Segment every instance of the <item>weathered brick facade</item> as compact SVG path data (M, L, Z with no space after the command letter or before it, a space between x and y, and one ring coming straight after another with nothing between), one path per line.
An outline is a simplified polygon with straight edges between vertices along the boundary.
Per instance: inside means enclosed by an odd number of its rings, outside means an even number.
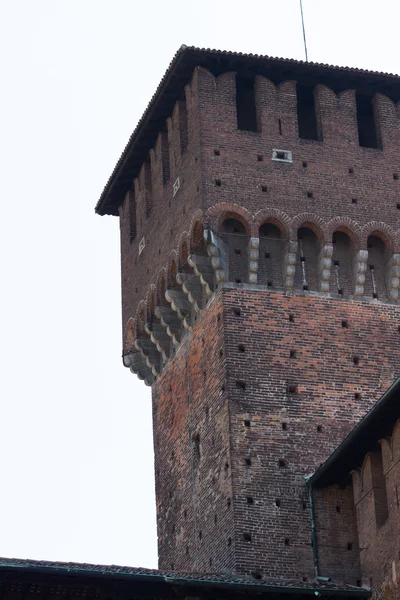
M400 485L400 422L399 417L400 377L385 393L366 416L308 481L309 492L313 500L318 557L317 562L320 570L342 580L346 577L358 577L360 584L373 589L374 597L378 599L400 599L398 582L400 509L399 491Z
M124 363L153 387L155 459L160 568L187 570L226 570L272 577L314 577L309 500L304 478L321 464L400 373L399 317L400 237L400 119L398 78L301 65L288 61L278 61L232 58L226 71L213 53L198 53L198 61L185 81L178 63L169 70L182 78L175 105L139 172L132 171L133 184L126 184L120 206ZM361 579L352 504L348 493L342 492L337 517L350 522L347 530L333 534L334 553L325 548L326 574L354 583Z

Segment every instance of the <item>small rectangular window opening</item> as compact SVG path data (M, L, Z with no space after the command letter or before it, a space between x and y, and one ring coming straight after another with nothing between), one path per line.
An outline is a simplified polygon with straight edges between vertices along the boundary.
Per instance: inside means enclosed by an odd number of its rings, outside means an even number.
M129 217L130 239L131 244L135 240L137 231L136 208L136 200L133 191L129 192L128 201Z
M267 192L267 186L263 185L262 187L261 185L262 192L265 193Z
M297 84L296 88L297 94L297 107L298 123L299 137L303 139L316 140L321 139L318 130L313 87Z
M382 526L388 519L388 502L386 484L386 480L383 469L382 453L380 447L378 451L371 453L370 457L371 463L371 469L373 493L374 499L376 523L378 527Z
M356 95L357 123L358 127L359 145L363 147L379 149L381 148L380 140L378 138L378 134L372 98L373 97L358 93Z
M169 180L170 178L170 162L169 149L168 134L165 132L161 132L161 145L162 167L162 178L164 186Z
M236 97L237 119L237 129L244 131L251 131L256 132L258 131L254 88L254 78L246 78L236 75Z
M278 120L279 134L282 135L282 122L280 118Z

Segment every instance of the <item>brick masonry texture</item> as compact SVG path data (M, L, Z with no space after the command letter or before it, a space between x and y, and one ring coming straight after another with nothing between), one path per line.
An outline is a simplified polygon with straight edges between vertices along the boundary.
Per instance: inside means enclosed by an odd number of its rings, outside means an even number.
M393 598L400 599L400 592L398 585L400 554L399 544L400 534L400 503L399 499L400 489L400 422L396 423L391 437L381 440L381 454L386 493L384 499L374 492L374 459L377 454L369 453L365 458L362 467L353 473L353 487L359 536L361 569L365 584L374 588L375 596L388 600ZM383 516L378 513L383 504L387 512Z
M153 387L153 419L155 458L159 558L160 568L206 571L212 569L234 571L234 530L228 401L227 394L222 391L226 375L221 294L217 294L201 319L181 344L170 368L165 371Z
M366 455L361 466L352 472L352 483L343 488L333 486L313 490L316 509L316 525L318 533L319 564L322 572L353 582L357 580L364 585L373 589L375 598L388 600L400 597L398 582L399 562L400 510L399 506L400 468L400 421L394 425L392 435L380 441L380 447L371 440L371 446L376 448Z
M230 211L248 218L251 233L257 235L259 226L269 218L278 218L283 224L290 221L289 237L295 240L299 226L306 223L320 229L324 242L331 243L333 230L341 227L351 232L356 244L364 249L368 234L378 229L386 238L391 250L399 252L399 195L400 185L399 165L400 111L386 96L376 95L375 101L383 150L359 147L354 89L348 90L338 97L325 86L317 86L317 105L321 118L322 141L300 139L297 132L296 87L295 82L286 82L277 88L264 77L256 77L256 101L260 122L261 132L238 131L236 123L235 78L233 73L222 74L217 78L199 66L186 88L188 135L188 145L182 153L179 132L179 103L167 124L171 173L169 181L163 186L161 135L152 153L152 209L147 219L145 213L144 168L133 184L137 207L137 231L135 240L131 243L129 233L130 216L127 198L120 210L122 273L122 307L124 332L129 318L136 318L140 301L145 306L152 285L156 287L162 271L167 271L172 259L177 256L185 232L189 232L194 220L205 215L205 221L213 227ZM271 161L273 147L287 149L293 153L293 164ZM172 185L179 176L181 186L173 198ZM139 241L145 237L146 249L138 256ZM282 135L279 134L278 119L281 120ZM215 184L216 178L221 181L220 187ZM307 192L312 192L313 198L307 197Z
M293 294L227 285L217 296L180 347L177 355L153 388L157 505L159 536L160 567L184 569L231 568L240 573L260 572L265 576L313 576L309 505L304 476L313 472L330 454L388 386L400 368L400 351L397 326L400 308L386 304L336 300L319 295ZM345 554L342 558L327 564L336 566L332 575L343 579L351 553L346 548L350 540L357 549L356 534L344 531L339 540L328 541L338 545L335 555ZM190 444L190 432L200 440L200 456L196 457L195 443ZM357 567L348 579L355 584L360 577ZM361 358L358 367L352 362L355 353ZM192 413L190 426L188 412L188 393ZM237 388L237 382L245 382L245 389ZM348 328L342 328L342 319L348 320ZM199 561L194 560L196 545ZM234 309L240 308L240 315L235 314Z
M223 73L218 77L198 66L155 145L120 209L122 273L122 312L125 354L143 333L143 323L154 322L154 306L165 305L164 286L177 291L176 272L183 269L184 244L192 253L199 243L199 226L212 231L229 246L230 283L221 283L192 326L181 331L181 343L171 351L153 385L153 405L159 560L161 569L230 571L272 577L314 577L309 504L304 477L312 473L331 453L400 373L399 304L397 298L400 244L399 107L379 93L373 99L380 149L359 146L355 89L338 94L319 84L313 93L320 140L299 139L295 81L275 85L263 76L255 78L255 105L259 131L240 131L237 127L235 73ZM364 567L375 573L384 565L400 570L399 555L387 547L380 532L366 532L363 503L357 505L358 526L350 488L326 490L320 493L318 521L321 562L328 576L354 583L364 578ZM266 223L278 229L280 240L273 242L273 264L267 267L268 241L258 235ZM378 549L359 555L357 535L369 537ZM293 163L271 160L274 148L292 152ZM343 289L339 289L330 256L340 258ZM244 230L230 238L225 226L232 217ZM309 291L303 291L302 261L306 258ZM296 271L290 284L290 260L295 261ZM306 231L298 251L298 232L304 227ZM144 238L146 246L139 256L139 244Z

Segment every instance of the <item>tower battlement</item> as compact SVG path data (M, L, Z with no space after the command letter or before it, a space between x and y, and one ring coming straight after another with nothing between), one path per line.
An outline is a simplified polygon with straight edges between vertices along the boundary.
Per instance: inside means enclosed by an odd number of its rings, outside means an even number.
M124 365L152 387L160 568L187 570L227 570L266 576L312 576L313 568L308 497L303 478L319 466L400 372L399 318L400 250L400 77L277 59L182 48L174 59L119 162L96 208L100 214L119 214L121 235ZM359 577L359 566L346 576L348 540L340 540L335 575L354 584ZM350 495L344 491L352 523Z
M311 66L308 77L299 72L297 81L283 79L278 85L263 75L242 76L240 72L224 72L217 76L201 66L196 66L152 147L119 208L122 246L124 353L132 355L125 362L150 385L172 357L184 333L191 325L219 284L226 281L264 285L272 289L300 290L393 302L398 302L400 265L399 218L399 165L397 152L400 136L400 109L392 99L376 90L385 88L366 85L364 74L350 81L335 79L336 70L320 78L325 82L331 77L331 88L319 81ZM346 89L349 83L358 84L358 89ZM168 329L168 318L174 326Z

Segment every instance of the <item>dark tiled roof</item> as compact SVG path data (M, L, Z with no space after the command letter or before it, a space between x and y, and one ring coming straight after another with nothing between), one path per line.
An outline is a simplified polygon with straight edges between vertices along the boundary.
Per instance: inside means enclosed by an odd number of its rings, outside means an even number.
M282 594L289 594L298 593L306 595L313 594L317 591L324 594L345 596L370 597L370 590L345 584L338 584L327 581L314 580L305 582L301 580L265 579L258 579L248 576L237 575L232 573L216 573L163 571L145 568L111 565L100 565L81 563L44 561L24 559L0 558L0 573L6 571L14 571L21 574L25 572L34 573L67 575L73 577L92 576L117 579L129 579L133 582L148 581L161 582L167 584L177 583L191 585L213 587L228 587L232 589L248 589L255 588L260 592L278 592Z
M319 468L307 482L316 487L323 487L335 484L343 484L349 477L351 470L360 467L366 454L379 446L379 440L390 435L396 422L400 417L400 377L384 394L325 462Z
M318 81L327 85L336 91L352 88L371 93L378 91L387 95L395 101L400 99L400 77L397 75L352 68L333 66L317 63L258 55L192 47L182 45L175 55L130 138L107 183L95 208L96 212L101 215L108 214L117 215L119 206L125 193L130 187L150 149L154 146L158 132L164 128L166 118L171 115L175 103L181 95L185 84L190 80L193 70L198 65L207 68L216 75L230 70L251 75L262 74L268 77L276 83L290 79L298 79L305 83L314 84Z

